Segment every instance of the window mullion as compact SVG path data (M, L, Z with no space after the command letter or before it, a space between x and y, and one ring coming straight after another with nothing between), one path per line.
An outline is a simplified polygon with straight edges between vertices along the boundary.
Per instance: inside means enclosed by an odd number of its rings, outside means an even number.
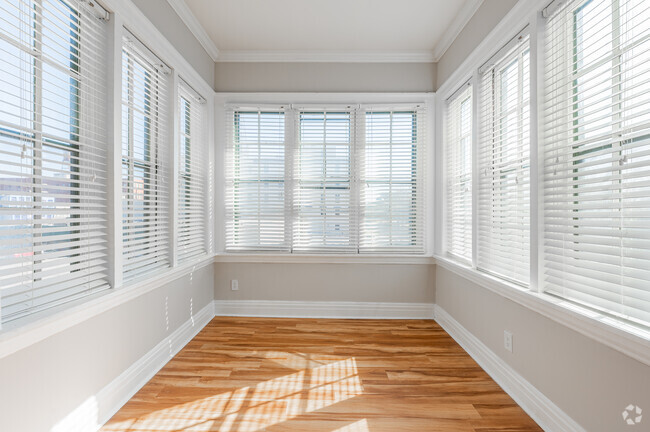
M479 140L481 123L479 121L479 114L481 107L479 93L481 78L478 70L474 70L472 80L473 83L472 88L472 125L471 156L471 168L472 172L471 176L472 188L472 245L471 264L474 269L478 268L478 254L479 206L480 176L482 172L482 168L479 164L480 148Z
M122 184L124 161L122 153L122 128L128 126L122 124L122 114L123 106L122 93L123 79L122 75L123 59L122 45L123 33L123 23L120 14L113 14L109 22L110 29L109 33L108 96L107 100L108 110L108 174L108 232L109 282L114 289L122 286L123 274L123 216ZM127 120L130 125L131 112L127 109ZM130 142L131 131L127 130L128 142ZM127 156L127 169L129 169Z
M288 247L289 253L293 253L293 231L295 222L297 205L294 202L294 161L296 160L298 149L297 140L298 134L296 130L296 123L295 119L296 113L293 109L288 108L284 117L285 124L284 125L284 199L285 199L284 206L285 213L284 224L284 236L285 246Z
M351 154L350 162L351 202L351 206L350 217L353 219L350 221L352 241L357 254L361 253L361 234L363 213L361 195L361 188L366 187L361 181L362 166L365 162L361 159L365 157L365 152L367 144L365 139L366 121L365 111L361 107L357 107L351 111L352 117L351 133L352 135L350 154Z
M181 179L181 173L185 173L186 167L181 170L180 163L186 166L188 155L190 150L186 148L186 154L183 161L180 160L181 154L180 150L181 144L177 137L181 137L180 112L180 108L177 102L179 98L178 86L180 81L176 71L171 71L171 83L170 96L167 101L166 112L169 118L162 121L168 121L171 126L171 130L167 137L158 137L157 141L162 140L168 140L171 172L171 179L167 193L169 194L169 220L168 218L170 248L168 256L171 267L177 267L179 257L178 250L179 245L178 236L180 223L178 213L180 204L179 187L179 183ZM156 163L157 169L161 169L162 165L157 158ZM184 124L183 126L183 137L185 137ZM156 152L160 151L156 145ZM178 157L178 163L174 162Z
M36 13L34 15L34 62L33 66L34 76L33 128L34 134L33 153L32 157L33 163L33 200L34 210L32 226L33 227L32 242L33 254L34 258L32 262L35 267L41 262L37 257L44 253L40 249L34 247L42 236L43 204L42 190L43 158L43 45L42 37L43 27L42 19L43 15L42 0L36 0L34 3ZM43 271L37 268L33 270L33 276L32 283L40 279L36 274ZM35 295L32 289L31 296Z

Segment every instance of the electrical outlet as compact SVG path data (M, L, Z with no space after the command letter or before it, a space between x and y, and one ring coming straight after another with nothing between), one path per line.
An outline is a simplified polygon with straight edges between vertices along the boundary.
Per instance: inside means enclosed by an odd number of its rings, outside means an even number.
M231 290L235 291L239 289L238 282L238 280L231 280Z
M513 337L512 333L508 331L504 331L504 347L507 351L512 352L513 352Z

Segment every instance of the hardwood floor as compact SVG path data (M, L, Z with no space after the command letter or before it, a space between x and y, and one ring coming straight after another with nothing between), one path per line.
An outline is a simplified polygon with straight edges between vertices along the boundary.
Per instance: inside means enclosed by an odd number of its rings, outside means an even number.
M436 322L429 320L353 320L234 318L219 317L214 319L101 429L106 432L145 431L225 431L235 432L276 431L370 432L391 431L528 432L541 430L527 414L490 378Z

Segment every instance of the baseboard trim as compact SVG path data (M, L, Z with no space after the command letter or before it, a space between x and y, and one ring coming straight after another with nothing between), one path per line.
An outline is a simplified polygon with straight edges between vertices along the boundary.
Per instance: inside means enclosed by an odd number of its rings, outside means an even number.
M304 318L337 318L360 319L433 319L433 304L423 303L395 303L373 302L330 302L308 301L268 301L246 300L214 300L215 316L277 317Z
M443 328L546 432L587 432L583 428L500 358L438 305L423 303L330 302L270 301L234 301L214 300L202 309L97 393L95 400L87 401L56 425L51 431L80 430L98 430L174 356L204 328L214 316L286 317L299 318L407 319L435 319Z
M439 306L434 305L434 318L443 328L522 408L534 420L547 432L587 432L583 428L536 388L509 366L475 336L466 329L447 312Z
M202 330L214 317L214 304L211 302L203 308L157 345L101 390L97 393L97 418L98 428L104 424L174 356Z

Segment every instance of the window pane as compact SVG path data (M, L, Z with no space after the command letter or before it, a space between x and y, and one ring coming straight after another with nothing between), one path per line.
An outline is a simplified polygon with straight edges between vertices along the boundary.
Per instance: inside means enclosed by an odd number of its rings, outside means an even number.
M420 158L422 154L418 141L418 114L414 111L373 111L365 113L365 145L363 149L364 156L361 162L361 171L363 183L361 193L360 250L371 252L411 250L421 252L423 245L419 223L422 217L422 204L418 191Z
M351 112L323 111L321 112L300 112L298 116L299 126L299 156L296 177L298 188L294 197L298 213L294 231L294 249L307 251L326 250L344 250L354 248L354 214L351 210Z
M229 154L228 203L227 250L285 250L289 247L286 233L285 172L285 113L281 111L260 110L256 111L241 111L232 112L232 128Z

